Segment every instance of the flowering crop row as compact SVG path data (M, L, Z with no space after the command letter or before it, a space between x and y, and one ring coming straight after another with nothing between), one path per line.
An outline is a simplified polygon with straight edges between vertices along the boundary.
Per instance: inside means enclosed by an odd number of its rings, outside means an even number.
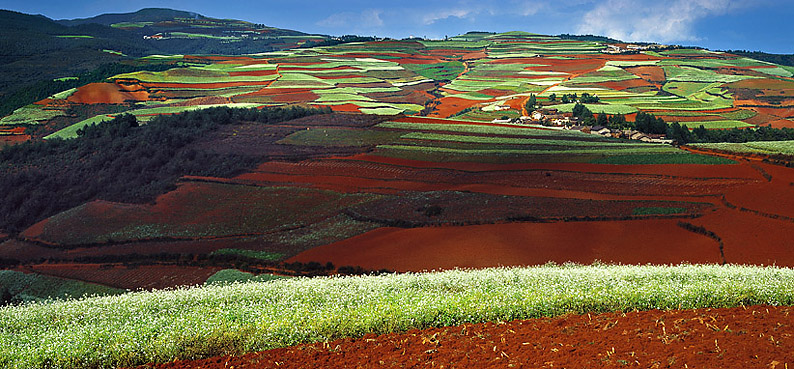
M150 292L138 292L117 296L24 305L0 308L0 366L7 368L108 368L246 352L371 333L383 333L424 327L457 325L468 322L501 321L576 313L657 309L684 309L704 307L725 307L756 304L794 305L794 270L788 268L698 265L664 266L586 266L564 265L521 268L496 268L470 271L458 270L417 274L404 274L358 277L305 278Z

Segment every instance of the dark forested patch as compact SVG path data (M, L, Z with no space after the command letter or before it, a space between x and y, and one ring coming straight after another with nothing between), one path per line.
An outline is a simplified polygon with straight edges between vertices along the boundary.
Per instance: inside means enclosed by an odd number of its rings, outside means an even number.
M268 124L329 112L327 109L292 108L236 109L221 107L167 116L159 116L142 126L133 115L122 115L110 121L80 129L77 139L33 142L7 147L0 152L0 229L17 232L47 217L94 199L128 202L150 202L158 195L173 189L178 178L185 175L229 177L253 167L262 160L261 156L193 149L190 144L223 126L249 122Z

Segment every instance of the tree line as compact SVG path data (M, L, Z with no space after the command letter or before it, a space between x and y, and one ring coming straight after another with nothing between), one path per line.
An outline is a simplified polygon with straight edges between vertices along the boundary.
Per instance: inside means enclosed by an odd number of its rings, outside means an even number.
M573 114L583 120L585 124L589 122L612 129L631 129L647 134L662 134L679 144L696 143L718 143L722 142L737 143L760 141L781 141L794 140L794 128L774 128L763 126L755 128L710 130L705 128L702 124L693 129L689 128L687 124L682 124L678 122L668 123L661 118L645 112L638 112L634 122L627 121L624 115L620 114L613 115L601 114L594 116L585 105L577 104L574 108Z

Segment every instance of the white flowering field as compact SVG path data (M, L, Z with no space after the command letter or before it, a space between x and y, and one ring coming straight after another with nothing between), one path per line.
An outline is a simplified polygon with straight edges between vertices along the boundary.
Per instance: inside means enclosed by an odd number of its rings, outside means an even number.
M109 368L254 351L344 337L470 322L503 321L574 313L734 306L759 304L794 305L794 270L787 268L731 266L586 266L564 265L517 268L498 268L470 271L456 271L359 277L301 278L151 292L139 292L116 296L33 304L0 308L0 368Z

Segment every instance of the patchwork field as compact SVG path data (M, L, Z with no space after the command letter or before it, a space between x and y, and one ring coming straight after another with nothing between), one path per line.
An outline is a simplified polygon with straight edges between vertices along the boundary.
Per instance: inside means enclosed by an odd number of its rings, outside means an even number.
M768 125L776 127L793 126L794 111L784 108L793 102L794 80L789 70L776 65L730 54L689 49L622 54L604 54L607 44L516 32L495 34L474 32L440 41L420 40L353 42L332 46L299 48L239 56L159 55L141 59L140 63L166 63L174 68L162 71L142 71L116 75L101 83L90 84L54 95L49 99L19 109L0 121L0 125L47 125L43 133L52 137L73 137L78 127L108 118L106 114L82 116L82 120L54 120L76 105L110 104L120 107L111 112L128 111L143 119L159 114L171 114L190 109L215 105L238 106L278 106L295 104L332 107L335 111L387 115L402 113L435 117L487 121L505 116L514 118L524 114L523 107L530 94L537 94L540 105L569 112L573 105L560 100L560 96L586 93L599 96L600 102L587 105L593 113L631 114L641 111L651 112L670 122L687 122L690 129L702 125L707 129L741 128Z

